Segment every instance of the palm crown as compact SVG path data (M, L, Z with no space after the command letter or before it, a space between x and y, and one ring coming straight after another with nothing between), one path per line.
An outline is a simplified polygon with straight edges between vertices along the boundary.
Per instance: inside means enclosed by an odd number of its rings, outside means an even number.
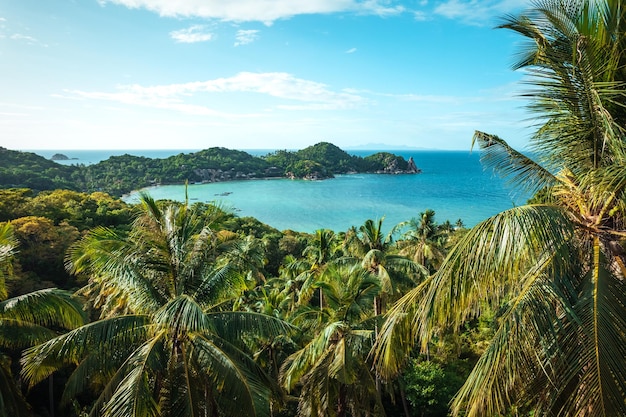
M430 338L446 329L458 329L465 320L490 309L497 312L495 336L453 403L453 411L458 414L465 410L469 416L504 414L513 405L534 410L537 415L626 415L626 362L626 326L624 249L626 202L626 145L624 133L624 12L621 1L537 1L531 11L519 17L509 17L501 27L516 31L530 41L516 65L529 73L528 105L540 124L532 140L533 160L511 148L503 139L478 131L473 140L483 151L482 162L498 170L513 183L536 193L531 203L501 213L477 225L460 240L434 275L406 296L391 311L376 352L381 373L394 374L416 337L425 348Z
M277 319L254 313L228 311L227 304L245 285L242 271L219 259L220 247L233 237L225 239L211 229L201 215L185 205L169 204L162 208L146 194L141 199L142 211L126 239L106 229L96 229L72 250L69 263L73 271L87 273L92 277L91 285L101 302L104 319L82 327L29 350L24 357L24 376L33 385L64 364L75 364L76 368L68 382L64 396L68 400L91 384L102 392L92 411L93 415L126 416L228 415L242 411L251 416L269 414L270 381L249 355L246 344L257 338L277 336L287 330L287 326Z

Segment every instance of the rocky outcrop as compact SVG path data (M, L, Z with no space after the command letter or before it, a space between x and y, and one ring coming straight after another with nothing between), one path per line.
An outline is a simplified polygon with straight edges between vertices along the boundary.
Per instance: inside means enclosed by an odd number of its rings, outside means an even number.
M53 157L49 158L53 161L63 161L70 160L70 158L69 157L65 155L60 153L57 153L51 156Z
M413 157L409 157L407 170L406 168L407 173L421 173L421 171L416 165L414 161Z
M398 159L391 159L384 169L375 172L381 174L414 174L422 172L416 165L412 157L410 157L405 168L400 167L400 163L399 163Z

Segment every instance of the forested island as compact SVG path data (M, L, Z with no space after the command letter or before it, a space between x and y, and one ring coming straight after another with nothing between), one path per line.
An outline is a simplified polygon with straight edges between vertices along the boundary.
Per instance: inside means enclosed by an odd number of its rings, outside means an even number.
M363 158L351 155L330 143L322 142L295 152L283 150L260 157L254 156L242 151L216 147L189 154L182 153L163 159L154 159L129 155L114 156L93 165L61 165L32 153L15 151L0 148L0 188L18 188L23 187L39 190L52 190L58 188L87 192L102 191L114 196L120 196L131 191L158 184L205 183L223 181L280 177L319 180L331 178L336 174L359 173L400 174L414 174L420 172L412 159L408 160L384 151Z

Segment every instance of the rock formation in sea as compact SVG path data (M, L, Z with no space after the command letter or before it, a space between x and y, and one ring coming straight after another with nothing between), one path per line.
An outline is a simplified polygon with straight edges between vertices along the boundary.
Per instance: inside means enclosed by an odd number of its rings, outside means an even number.
M50 159L53 161L61 161L61 160L65 161L70 159L69 157L63 154L59 153L55 153Z

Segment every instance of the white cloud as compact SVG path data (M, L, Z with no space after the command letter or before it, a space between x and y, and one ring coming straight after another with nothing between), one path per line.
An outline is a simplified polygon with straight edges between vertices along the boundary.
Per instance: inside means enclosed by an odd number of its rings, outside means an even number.
M311 109L322 110L345 109L353 108L367 102L365 98L348 91L334 92L324 84L297 78L287 73L260 73L242 72L232 77L188 83L153 86L129 85L118 87L116 92L65 91L69 96L92 99L111 101L127 104L163 109L168 109L189 114L240 117L244 115L229 115L205 105L189 103L193 100L202 102L203 94L226 93L253 93L283 100L279 105L271 105L278 109L295 110ZM266 104L260 111L266 110L271 104ZM305 104L292 105L292 101Z
M39 41L39 40L31 36L17 33L8 36L8 38L15 41L22 42L26 43L30 45L39 45L45 47L49 46L48 45ZM5 37L7 36L2 36Z
M351 54L357 51L357 48L351 48L348 50L344 52L347 54Z
M142 8L155 12L162 16L177 17L196 17L229 21L258 21L270 25L275 20L288 18L303 14L318 14L342 12L354 12L372 14L384 16L401 13L405 10L403 6L396 4L399 0L291 0L191 0L99 0L100 4L112 3L135 9Z
M178 42L183 43L192 43L209 41L213 38L213 34L207 30L206 26L202 25L195 25L188 28L170 32L171 37Z
M259 30L238 30L235 36L236 40L234 46L246 45L251 43L258 39L259 35L258 36Z
M420 11L414 11L413 14L415 20L418 21L425 21L429 19L428 15L424 12Z
M459 20L465 23L478 25L489 24L493 23L493 18L501 16L507 13L511 13L522 9L530 4L528 0L448 0L441 3L434 9L434 13L438 14L451 19Z
M370 13L381 16L387 16L401 14L406 10L404 6L400 5L391 5L392 1L370 0L366 0L361 3L358 3L357 11L358 10L364 13Z

